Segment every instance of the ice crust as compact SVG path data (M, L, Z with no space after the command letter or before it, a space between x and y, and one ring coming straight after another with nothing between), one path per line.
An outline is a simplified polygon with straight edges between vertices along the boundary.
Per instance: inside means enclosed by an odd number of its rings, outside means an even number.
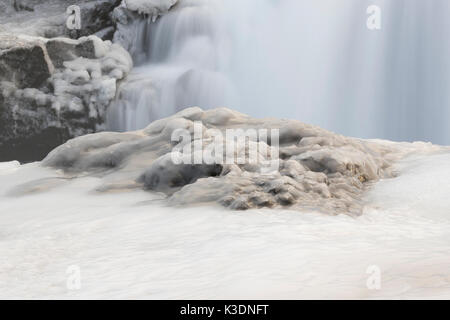
M316 127L292 120L256 119L225 108L204 111L199 108L188 108L170 117L153 122L144 130L125 133L99 133L76 138L52 151L44 161L42 165L64 169L68 174L75 175L87 173L101 174L104 178L104 185L98 190L102 192L126 188L140 188L165 194L169 204L176 206L211 203L219 203L232 209L246 209L267 207L315 208L330 214L360 215L363 205L361 198L364 191L375 181L396 175L391 168L392 163L412 150L414 144L401 144L378 141L368 141L341 136ZM194 121L199 121L203 127L203 144L205 148L217 142L208 133L213 129L223 132L228 128L260 128L279 129L280 154L279 169L268 174L260 166L247 162L240 164L174 164L171 155L175 143L170 140L173 131L182 128L193 131ZM236 150L235 157L248 152L249 144L242 150ZM439 148L428 144L423 144L429 148Z

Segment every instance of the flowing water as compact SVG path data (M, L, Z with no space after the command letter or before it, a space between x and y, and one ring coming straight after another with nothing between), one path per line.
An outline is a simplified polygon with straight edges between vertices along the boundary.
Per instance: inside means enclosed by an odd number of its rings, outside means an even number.
M110 110L108 117L109 129L122 131L143 128L153 120L170 115L183 108L196 105L205 108L225 106L259 117L269 116L298 119L342 134L366 138L383 138L395 140L423 140L441 144L450 144L449 108L450 98L448 87L450 72L450 2L446 0L255 0L180 0L177 6L154 23L143 21L140 25L134 50L137 67L120 89L120 98ZM381 30L369 30L366 25L368 6L375 4L381 8Z

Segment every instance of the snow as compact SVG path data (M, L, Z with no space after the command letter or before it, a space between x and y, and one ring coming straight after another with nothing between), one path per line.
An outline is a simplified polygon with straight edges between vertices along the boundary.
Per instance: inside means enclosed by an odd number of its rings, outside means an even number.
M13 161L9 162L0 162L0 175L15 171L16 169L20 167L20 163L17 161Z
M401 172L401 179L390 179L384 180L378 184L379 192L371 194L370 201L378 204L381 208L393 210L409 215L448 221L450 218L450 199L449 195L450 187L450 181L448 178L450 175L449 155L445 153L433 156L431 162L427 155L423 155L406 159L397 167ZM404 185L409 186L405 191Z
M164 205L161 194L147 193L139 189L116 190L104 193L93 192L102 185L102 177L88 176L71 179L60 171L42 167L37 163L19 166L15 163L0 164L0 266L0 298L135 298L168 299L237 298L249 299L316 298L350 298L367 299L390 298L450 298L450 204L448 198L450 175L450 152L422 152L423 147L416 146L418 152L395 165L399 177L379 181L367 195L363 216L355 218L344 215L330 216L311 211L258 209L244 212L227 210L214 206L171 208ZM372 264L381 268L381 290L368 290L366 283L369 276L366 271ZM81 289L69 290L66 286L68 267L75 265L81 269Z

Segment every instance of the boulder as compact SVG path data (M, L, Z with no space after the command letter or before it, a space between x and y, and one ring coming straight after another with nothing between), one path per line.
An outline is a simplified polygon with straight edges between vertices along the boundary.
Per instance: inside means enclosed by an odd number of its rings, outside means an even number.
M51 75L52 66L44 48L41 44L35 43L30 43L29 45L10 48L5 50L0 51L0 81L11 81L19 88L38 88L44 85Z
M0 35L1 42L0 47L0 161L19 160L23 162L40 160L52 149L73 137L102 130L106 119L106 111L116 94L117 82L124 78L132 68L131 56L118 45L92 36L73 40L65 38L46 39L31 37L21 37Z
M79 42L69 41L68 39L60 38L55 38L57 39L52 39L46 42L46 47L49 56L51 60L56 68L62 68L65 61L70 61L74 60L79 57L90 59L95 59L96 55L94 41L91 39L87 39Z

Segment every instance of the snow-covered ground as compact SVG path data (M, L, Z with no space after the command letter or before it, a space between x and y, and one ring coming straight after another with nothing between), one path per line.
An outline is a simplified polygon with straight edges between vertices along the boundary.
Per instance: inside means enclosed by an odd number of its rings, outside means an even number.
M167 298L171 299L260 298L450 298L450 153L411 156L395 165L400 174L397 178L379 181L366 196L366 205L362 216L355 218L343 215L331 216L318 213L268 209L239 212L216 207L194 207L175 209L165 205L160 196L139 190L100 194L91 191L102 181L94 176L68 180L55 170L42 168L38 163L21 166L16 163L0 163L0 298ZM49 179L48 190L42 190L29 183L29 194L19 196L14 187L37 179ZM81 270L81 289L69 290L66 283L71 274L66 272L73 264ZM368 290L367 280L371 275L366 272L371 265L381 269L381 289Z

